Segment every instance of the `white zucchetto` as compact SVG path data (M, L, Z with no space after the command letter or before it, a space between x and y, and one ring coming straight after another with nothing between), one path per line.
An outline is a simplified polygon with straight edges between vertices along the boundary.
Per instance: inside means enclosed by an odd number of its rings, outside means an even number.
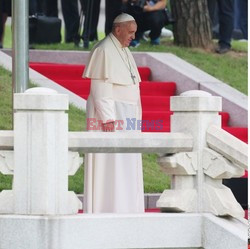
M131 21L135 21L135 19L130 15L126 13L123 13L119 15L114 19L113 23L119 23Z

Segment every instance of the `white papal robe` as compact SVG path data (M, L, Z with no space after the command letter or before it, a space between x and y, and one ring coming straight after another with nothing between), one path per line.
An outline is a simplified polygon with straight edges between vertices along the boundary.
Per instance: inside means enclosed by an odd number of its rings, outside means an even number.
M123 132L136 131L131 129L127 130L127 118L133 122L135 117L139 121L141 118L141 107L139 87L140 77L134 60L128 48L122 48L118 40L111 33L95 47L91 53L88 64L84 72L84 77L92 78L90 94L87 101L87 120L100 120L104 123L110 120L121 120L125 123L120 126L121 130L114 132ZM84 196L84 210L88 213L133 213L144 212L144 203L143 180L142 163L141 154L135 153L90 153L85 155L85 173ZM135 76L134 81L131 77L130 70Z

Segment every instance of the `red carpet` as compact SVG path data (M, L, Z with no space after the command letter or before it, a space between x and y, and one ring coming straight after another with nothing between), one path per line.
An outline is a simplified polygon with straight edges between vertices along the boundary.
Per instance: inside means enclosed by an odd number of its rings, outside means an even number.
M175 95L176 85L174 82L156 82L150 81L151 71L148 67L140 67L138 68L142 81L140 85L142 106L143 113L141 119L150 121L155 120L161 120L163 125L162 130L157 130L153 128L145 130L145 132L170 132L170 116L173 114L170 110L170 96ZM83 98L87 99L90 89L90 79L82 79L82 74L85 67L84 65L61 64L47 63L30 63L30 67L52 80ZM248 142L248 129L244 127L229 127L228 124L230 117L229 113L221 112L222 120L222 128L239 139L246 143ZM247 177L247 173L244 177Z

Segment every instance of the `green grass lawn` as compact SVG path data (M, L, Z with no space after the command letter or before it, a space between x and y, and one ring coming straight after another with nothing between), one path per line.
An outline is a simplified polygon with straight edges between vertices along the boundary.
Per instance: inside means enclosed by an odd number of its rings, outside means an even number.
M162 192L164 189L169 188L169 177L162 173L159 166L156 162L156 154L144 154L143 157L144 183L144 188L145 192L149 193ZM0 130L12 130L12 90L11 73L0 67ZM85 121L86 117L84 112L76 107L72 105L70 105L68 113L69 117L69 131L85 131ZM84 175L83 164L74 176L69 176L69 189L74 191L77 193L83 193L83 183ZM12 189L12 176L5 176L0 173L0 191L4 189Z

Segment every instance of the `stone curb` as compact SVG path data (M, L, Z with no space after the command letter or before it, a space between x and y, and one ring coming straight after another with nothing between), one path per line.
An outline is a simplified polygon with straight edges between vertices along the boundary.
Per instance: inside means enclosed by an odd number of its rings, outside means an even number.
M156 205L157 200L160 198L161 193L146 193L145 195L144 193L145 209L153 209L157 208ZM84 195L82 194L78 194L77 196L82 203L83 203Z

